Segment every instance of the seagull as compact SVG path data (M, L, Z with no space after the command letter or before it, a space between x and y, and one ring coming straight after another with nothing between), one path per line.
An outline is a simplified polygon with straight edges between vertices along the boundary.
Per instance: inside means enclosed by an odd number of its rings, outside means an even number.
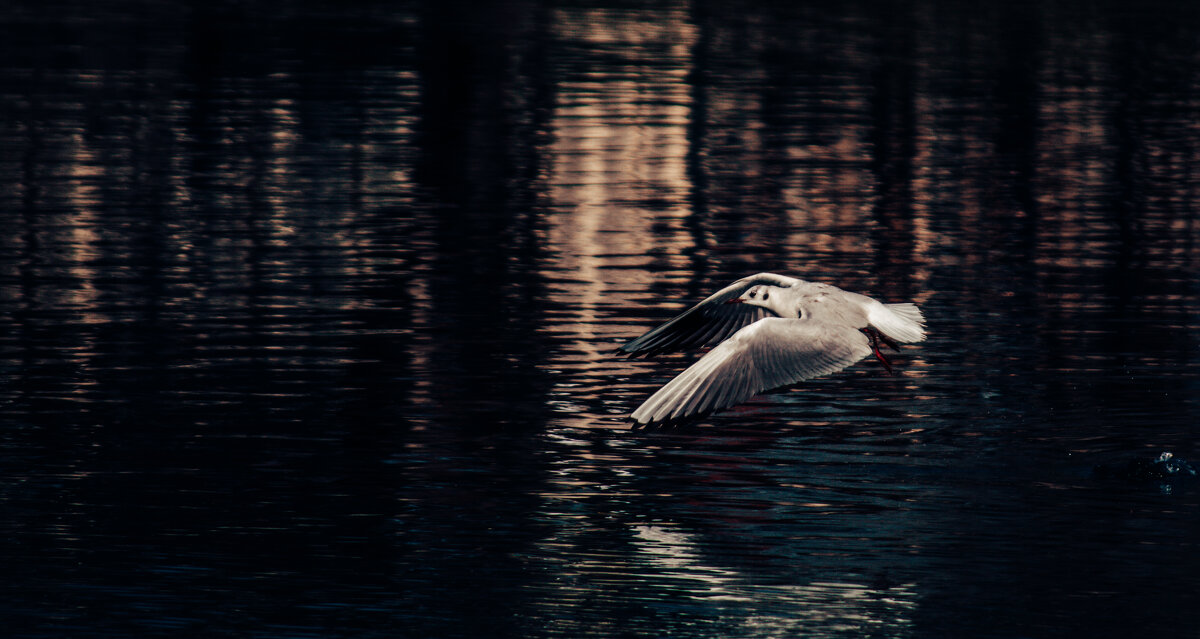
M914 303L885 304L873 298L829 285L771 273L760 273L732 283L671 320L622 346L617 352L632 356L647 356L717 344L710 351L651 396L630 415L636 427L684 423L740 403L757 394L844 369L872 353L891 374L892 366L880 350L882 344L899 351L899 344L925 340L924 315Z

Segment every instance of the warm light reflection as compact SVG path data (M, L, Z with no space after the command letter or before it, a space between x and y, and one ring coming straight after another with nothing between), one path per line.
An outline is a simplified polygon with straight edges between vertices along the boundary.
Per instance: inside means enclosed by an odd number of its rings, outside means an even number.
M68 296L68 304L80 311L84 322L95 323L110 319L96 311L97 290L96 281L98 274L96 264L100 255L97 247L100 237L101 222L97 210L104 205L100 187L104 184L106 170L113 170L82 140L77 137L72 140L76 161L69 166L71 174L67 189L60 196L75 207L74 215L60 228L64 235L61 239L66 261L73 280L77 284L60 293Z
M681 225L667 221L671 229L665 236L656 224L688 215L687 198L690 189L686 161L689 150L687 131L691 111L688 76L695 29L687 20L669 19L660 13L556 9L551 30L558 37L585 49L581 54L620 51L624 65L616 75L602 73L590 66L573 69L559 85L557 107L550 123L552 142L546 150L552 160L545 182L546 193L560 212L547 218L546 243L553 253L544 270L552 298L568 310L568 316L543 329L560 335L570 356L552 365L588 375L559 385L550 404L565 420L581 425L595 425L595 417L580 411L566 398L594 395L605 380L628 376L638 366L611 357L612 343L629 337L629 330L608 320L610 305L630 291L646 291L657 275L644 267L654 253L684 267L683 254L691 242ZM619 260L624 268L610 268ZM646 202L663 203L648 208Z

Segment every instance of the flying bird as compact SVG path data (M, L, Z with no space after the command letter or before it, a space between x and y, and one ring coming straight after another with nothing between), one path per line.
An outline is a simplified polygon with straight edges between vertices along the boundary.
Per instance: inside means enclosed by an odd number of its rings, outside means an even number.
M622 346L618 352L636 357L717 345L649 398L630 415L636 426L682 423L743 402L757 394L843 369L873 353L890 373L891 364L879 349L884 345L899 351L899 344L925 340L924 315L914 303L886 304L865 295L846 291L831 285L769 273L762 273L733 282L673 319Z

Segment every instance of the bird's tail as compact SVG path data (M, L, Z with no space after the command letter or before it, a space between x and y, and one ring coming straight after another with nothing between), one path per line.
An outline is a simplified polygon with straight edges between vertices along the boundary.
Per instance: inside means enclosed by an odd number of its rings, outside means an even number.
M927 336L924 328L925 320L923 314L914 303L898 303L896 304L881 304L872 308L868 317L869 323L889 337L899 342L909 343L923 341Z

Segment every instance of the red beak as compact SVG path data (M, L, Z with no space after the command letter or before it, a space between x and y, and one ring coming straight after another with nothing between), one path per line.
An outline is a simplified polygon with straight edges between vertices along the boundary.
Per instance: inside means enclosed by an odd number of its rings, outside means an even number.
M731 304L742 303L744 300L741 298L732 298L734 299L727 300L723 303L727 304Z

